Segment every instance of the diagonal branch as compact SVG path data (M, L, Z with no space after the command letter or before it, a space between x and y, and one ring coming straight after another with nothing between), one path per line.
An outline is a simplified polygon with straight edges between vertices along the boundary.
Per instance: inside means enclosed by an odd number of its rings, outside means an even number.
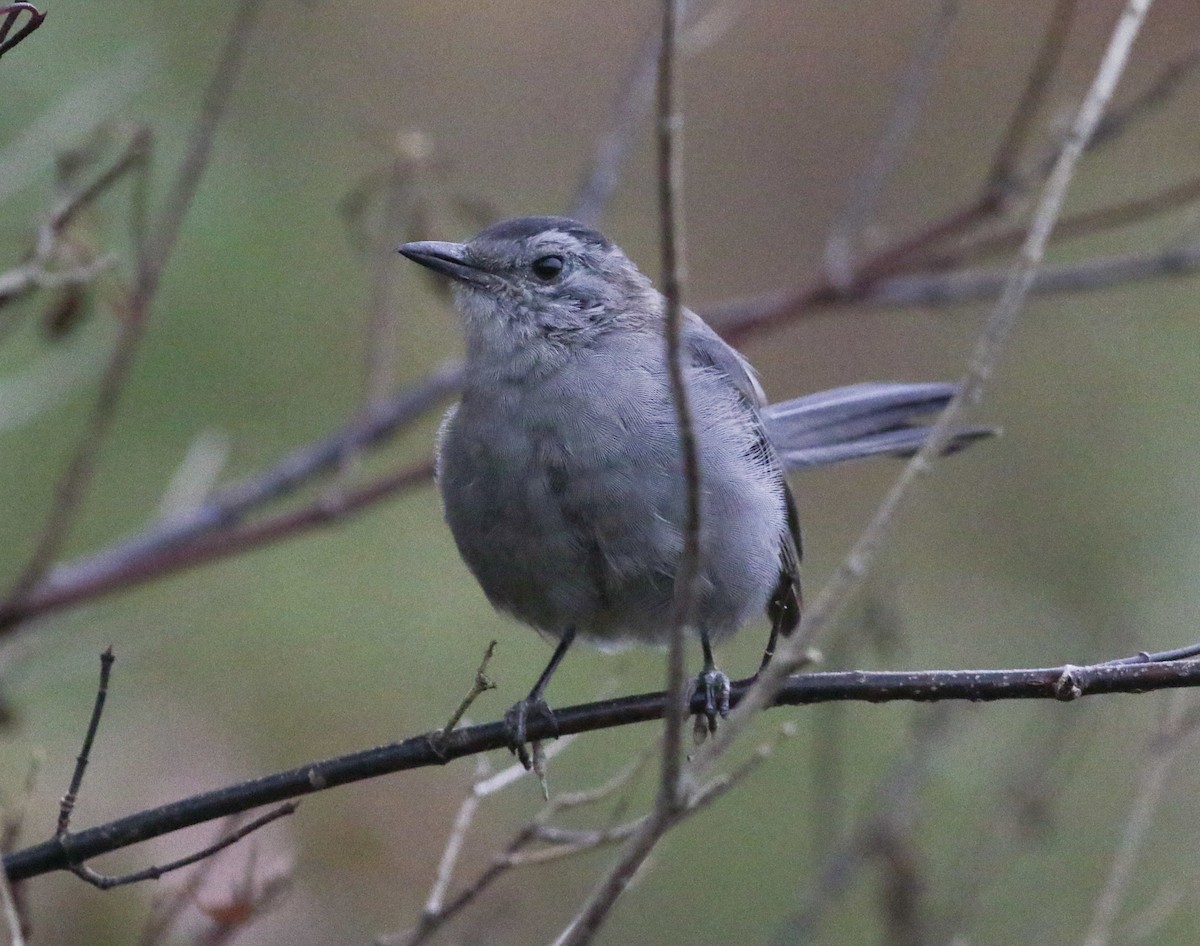
M701 771L712 766L747 726L757 709L770 705L776 690L784 685L788 674L802 665L812 644L827 628L854 590L859 587L883 544L899 510L912 491L919 477L930 468L968 404L978 400L995 370L1032 285L1077 166L1113 94L1152 0L1130 0L1119 18L1087 95L1083 100L1052 171L1040 195L1024 245L1008 275L1002 295L984 325L959 390L943 412L919 450L896 481L859 539L804 615L796 632L781 645L772 663L765 668L745 702L695 763Z

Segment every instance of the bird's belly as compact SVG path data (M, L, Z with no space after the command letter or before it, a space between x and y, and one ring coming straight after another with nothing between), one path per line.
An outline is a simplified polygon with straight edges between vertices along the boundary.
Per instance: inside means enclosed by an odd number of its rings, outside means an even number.
M570 628L604 646L632 640L659 644L666 639L675 576L682 548L685 492L673 419L650 415L642 404L624 413L592 397L586 404L516 405L522 424L471 417L458 416L444 439L440 480L448 522L461 554L494 605L557 637ZM735 630L752 612L762 609L777 577L780 524L745 512L762 507L764 485L752 469L728 461L721 452L703 469L700 622L717 638Z

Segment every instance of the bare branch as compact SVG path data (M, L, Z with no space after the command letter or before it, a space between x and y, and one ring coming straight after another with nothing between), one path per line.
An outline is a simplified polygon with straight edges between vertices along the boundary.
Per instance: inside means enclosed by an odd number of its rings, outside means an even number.
M914 306L943 307L998 299L1003 290L1008 273L1000 269L959 269L948 272L928 272L882 278L861 284L842 294L825 288L796 292L788 290L727 301L707 309L704 316L727 337L737 338L782 324L802 313L845 306L909 307ZM1031 295L1101 291L1128 283L1158 278L1193 275L1200 267L1200 241L1179 246L1068 263L1044 265L1037 272L1029 289Z
M658 805L674 808L678 804L683 729L687 704L684 645L685 629L694 625L698 597L701 475L694 423L686 381L682 346L683 286L686 279L682 225L682 177L681 136L682 116L677 98L676 63L681 0L662 0L662 28L658 72L657 125L658 163L657 173L663 292L665 299L665 353L670 389L678 431L686 497L681 553L674 583L666 677L666 688L673 708L665 718L662 772Z
M68 790L61 800L55 836L61 838L68 832L71 815L75 806L89 760L91 751L106 701L111 671L115 658L110 645L100 656L101 665L100 676L92 712L82 745L78 755Z
M496 684L486 676L486 670L494 654L497 644L497 640L492 640L486 649L479 666L474 676L472 686L459 705L451 715L442 731L443 737L449 734L455 727L469 708L482 693L495 688Z
M158 946L165 943L172 929L186 908L193 903L200 888L218 862L218 858L210 858L203 861L197 870L190 872L182 883L174 889L154 896L149 914L139 937L138 946ZM229 820L231 829L238 816L233 816Z
M1200 46L1195 48L1168 64L1150 85L1130 101L1112 110L1098 125L1089 147L1095 148L1108 143L1123 135L1131 126L1167 102L1175 92L1180 84L1190 77L1200 65Z
M444 915L443 905L465 838L479 806L482 796L475 791L470 791L463 800L449 835L432 884L418 929L423 931L434 919ZM481 775L488 769L482 756L478 758L477 773ZM379 941L390 941L389 937Z
M418 924L406 933L377 937L377 943L416 946L425 942L443 926L480 896L496 881L513 868L543 863L623 839L629 835L639 822L616 826L598 832L566 832L547 824L548 820L560 811L592 804L610 796L633 778L651 756L645 753L596 788L558 795L547 803L531 822L518 831L502 852L471 882L447 903L445 897L466 833L482 798L514 783L517 779L505 777L510 773L517 777L524 776L525 768L518 763L496 776L477 781L461 807L443 853L435 881ZM534 841L549 842L553 847L532 852L524 851ZM553 754L570 739L557 741L547 754Z
M749 757L728 773L719 774L697 789L687 800L689 814L693 814L710 805L746 779L773 755L779 744L786 739L792 738L798 732L795 723L789 721L785 723L766 741L760 744Z
M1190 275L1200 268L1200 241L1183 246L1077 262L1043 266L1032 279L1029 288L1031 294L1081 293L1099 291L1127 283L1161 277ZM1005 271L963 269L952 272L898 277L880 281L855 302L861 304L880 306L946 306L995 299L1003 292L1008 276Z
M289 801L252 820L211 844L193 853L162 865L153 865L142 870L122 875L107 875L99 873L81 863L71 863L68 869L77 876L94 886L103 890L159 878L166 874L209 858L277 819L293 814L298 809L298 803Z
M445 741L433 739L440 730L381 747L353 753L207 792L89 829L78 830L5 856L4 867L14 881L56 870L161 835L243 811L389 773L445 764L458 758L510 747L510 737L503 720L454 730ZM853 671L804 673L791 677L774 696L772 706L801 705L845 700L878 703L901 700L922 702L1045 699L1069 701L1088 696L1113 693L1135 693L1200 686L1200 659L1159 660L1151 659L1033 669L882 672ZM662 719L666 702L664 692L615 698L555 710L556 724L539 718L529 724L530 739L544 739ZM734 683L730 703L736 708L750 690L750 680ZM693 695L691 712L703 710L703 694Z
M251 923L277 905L292 887L292 869L290 864L277 866L270 870L259 870L256 848L252 848L241 876L225 899L219 902L197 903L198 907L213 925L209 930L196 938L194 946L218 946L231 940Z
M662 834L678 818L685 802L682 789L682 733L687 711L684 642L685 629L693 625L698 601L701 475L696 437L684 371L682 344L684 261L682 226L682 166L680 140L682 117L677 100L676 75L679 24L683 0L662 0L662 36L658 61L657 127L658 161L657 177L665 306L664 334L668 376L678 432L685 485L686 514L683 525L682 548L674 582L666 676L667 696L659 789L652 813L642 822L615 864L556 942L556 946L583 946L590 942Z
M0 275L0 305L7 304L37 289L79 289L91 283L114 266L117 260L115 255L82 248L82 241L73 240L66 235L67 228L81 211L88 207L126 176L135 171L144 177L148 165L151 143L149 132L142 128L137 128L127 135L116 157L93 178L80 186L74 186L58 197L42 223L38 226L33 247L26 261ZM17 323L11 317L0 327L7 332ZM94 149L95 142L81 150L89 152ZM106 130L95 138L108 138ZM77 156L74 163L82 163Z
M23 264L0 274L0 304L14 299L34 289L58 289L86 285L92 282L103 273L113 268L117 260L112 254L101 254L80 265L59 269L47 269L37 260Z
M1144 196L1061 218L1051 239L1056 243L1076 237L1096 234L1158 217L1200 200L1200 177L1195 177ZM920 269L943 270L963 265L966 261L997 253L1010 251L1018 247L1024 235L1024 229L1013 228L999 232L961 240L948 252L922 257Z
M1020 741L1019 759L998 759L993 776L985 781L991 786L989 797L980 800L979 808L991 812L972 845L960 849L947 872L955 880L941 898L946 907L940 921L943 942L951 942L965 936L981 907L990 900L988 895L1005 877L1004 871L1011 866L1012 840L1021 840L1032 847L1047 840L1053 825L1054 804L1068 780L1055 777L1057 770L1069 768L1072 754L1085 754L1089 748L1087 731L1079 732L1080 717L1074 714L1057 714L1048 729L1040 719Z

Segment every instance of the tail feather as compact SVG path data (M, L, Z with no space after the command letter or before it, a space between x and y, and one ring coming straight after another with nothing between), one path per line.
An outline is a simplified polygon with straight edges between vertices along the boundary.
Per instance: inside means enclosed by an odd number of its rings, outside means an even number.
M768 437L787 469L805 468L879 455L905 456L916 453L930 429L917 421L941 411L959 389L953 383L897 383L878 382L860 384L834 389L768 406L761 411ZM952 453L997 432L991 427L975 426L956 430L943 452Z

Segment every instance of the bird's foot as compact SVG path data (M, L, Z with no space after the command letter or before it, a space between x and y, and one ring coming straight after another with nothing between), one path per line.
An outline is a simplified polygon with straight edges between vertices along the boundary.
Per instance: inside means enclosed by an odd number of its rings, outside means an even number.
M696 693L703 696L704 700L702 713L696 716L696 734L698 741L703 739L706 735L716 733L718 716L722 718L729 716L731 685L727 675L713 667L708 667L698 675L696 683Z
M548 720L557 736L557 722L553 712L543 698L531 695L513 705L505 714L504 721L510 737L510 748L527 771L533 768L535 758L539 753L540 741L535 741L533 745L534 755L530 754L527 737L527 725L530 720L540 717Z

